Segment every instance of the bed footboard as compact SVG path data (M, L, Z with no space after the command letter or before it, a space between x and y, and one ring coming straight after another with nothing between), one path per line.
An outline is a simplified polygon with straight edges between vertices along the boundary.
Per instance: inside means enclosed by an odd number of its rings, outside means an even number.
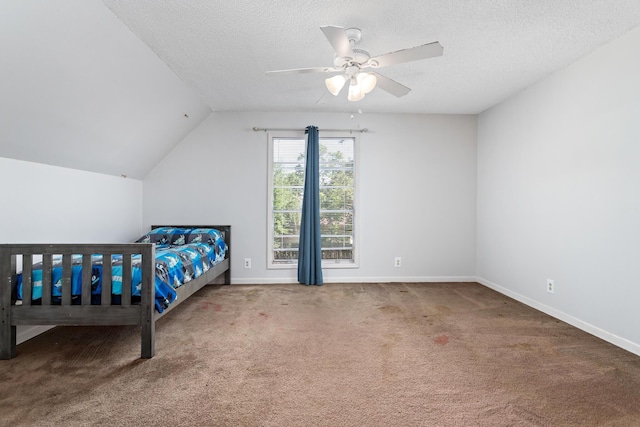
M33 244L0 245L0 359L10 359L16 355L16 325L140 325L142 329L141 340L141 358L152 358L155 352L155 336L154 305L155 297L154 272L155 246L151 244L105 244ZM99 305L92 305L91 298L83 297L91 295L92 255L102 255L104 260L109 260L115 255L122 255L122 295L118 304L113 304L111 296L113 279L111 262L103 262L101 299ZM131 304L132 255L141 255L141 304ZM81 297L79 302L72 300L72 257L80 255L82 264ZM32 299L32 266L33 260L42 258L42 284L42 296L36 304ZM52 274L53 256L61 256L62 275L60 282L61 295L59 300L52 300ZM16 301L13 291L18 273L22 269L22 301Z

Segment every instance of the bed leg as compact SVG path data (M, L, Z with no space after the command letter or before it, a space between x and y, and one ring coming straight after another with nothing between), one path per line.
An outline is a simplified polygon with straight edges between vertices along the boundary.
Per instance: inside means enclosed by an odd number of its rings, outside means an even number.
M16 326L11 324L11 308L12 304L11 297L11 293L12 285L15 279L15 271L16 259L15 255L10 255L8 249L0 248L0 360L6 360L15 357L16 353Z
M15 357L16 353L16 326L7 325L3 319L1 330L0 328L0 360L7 360Z
M141 341L141 358L146 359L152 358L155 354L155 321L152 320L149 324L142 326Z
M151 244L142 250L142 262L141 260L142 274L141 307L141 316L140 323L142 328L141 335L141 358L146 359L152 358L155 354L155 245Z

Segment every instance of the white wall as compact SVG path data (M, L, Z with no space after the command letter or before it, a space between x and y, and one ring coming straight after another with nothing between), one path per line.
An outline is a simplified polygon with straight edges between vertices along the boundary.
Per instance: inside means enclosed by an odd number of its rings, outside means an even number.
M267 134L251 131L252 127L304 129L307 125L316 125L320 128L368 128L370 132L362 134L358 159L360 198L360 269L324 269L325 281L396 281L475 280L475 233L476 117L459 115L401 115L361 114L352 119L345 114L281 113L214 113L180 143L144 180L143 224L180 223L231 224L233 228L232 278L234 283L295 282L296 272L292 270L267 270ZM403 257L403 267L394 269L392 261L395 256ZM243 269L243 258L252 258L253 269Z
M111 176L9 159L0 157L0 175L2 207L0 211L0 243L106 243L129 242L141 235L142 181ZM18 342L22 342L42 331L45 327L17 327Z
M640 54L640 28L603 47L577 62L480 115L478 121L478 184L477 270L481 282L636 353L640 355L640 270ZM555 294L546 293L546 278L555 279Z
M142 181L10 159L0 158L0 178L3 207L0 211L0 243L119 243L131 241L141 235Z

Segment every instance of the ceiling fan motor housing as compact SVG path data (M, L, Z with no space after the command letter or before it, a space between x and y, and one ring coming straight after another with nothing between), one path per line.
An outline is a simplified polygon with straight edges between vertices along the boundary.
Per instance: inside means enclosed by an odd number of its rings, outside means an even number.
M360 29L356 28L350 28L345 30L346 35L352 48L353 57L347 57L349 56L341 57L336 55L334 62L335 67L347 69L353 66L361 66L368 62L370 58L370 53L362 49L353 47L360 42L362 37L362 33Z
M353 57L340 57L336 56L334 60L334 66L337 68L347 68L351 66L363 66L367 64L370 58L370 53L362 49L353 48Z
M356 28L350 28L345 30L346 35L352 47L353 46L361 41L362 33L360 29Z
M359 63L359 64L363 64L367 62L370 58L370 54L366 51L362 49L356 48L351 49L353 50L354 56L353 61Z

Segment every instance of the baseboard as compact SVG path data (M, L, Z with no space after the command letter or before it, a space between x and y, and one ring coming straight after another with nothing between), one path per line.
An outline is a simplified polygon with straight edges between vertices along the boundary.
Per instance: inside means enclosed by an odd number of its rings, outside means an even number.
M324 283L381 283L416 282L440 283L459 282L476 282L477 278L474 276L414 276L394 276L392 277L324 277ZM298 283L297 279L290 277L282 278L232 278L232 284L277 284Z
M485 286L522 303L571 325L601 339L635 354L640 356L640 345L583 321L568 314L510 290L478 276L475 281Z
M16 340L17 344L22 343L30 339L55 327L49 325L47 326L38 325L34 326L18 326L16 333Z

